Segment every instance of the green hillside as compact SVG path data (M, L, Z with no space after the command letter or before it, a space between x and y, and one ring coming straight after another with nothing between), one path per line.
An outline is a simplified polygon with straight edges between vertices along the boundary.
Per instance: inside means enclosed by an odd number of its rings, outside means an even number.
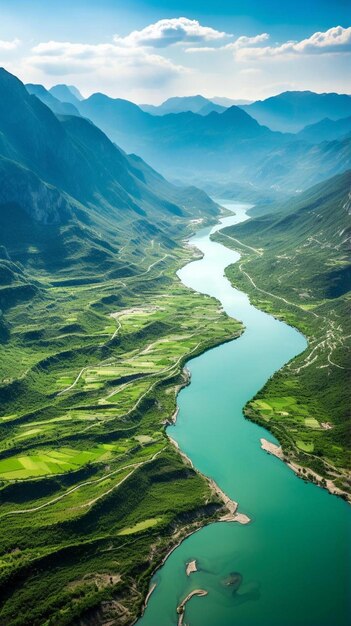
M239 247L242 253L242 261L228 269L228 275L235 286L247 291L256 305L295 326L307 336L309 343L307 350L274 376L246 407L246 415L270 428L281 442L287 458L313 470L345 491L351 491L347 475L350 465L350 298L351 275L350 244L351 229L350 204L351 173L347 172L314 187L302 194L269 214L225 230L222 234L215 234L218 240L234 248ZM253 248L252 253L245 247L240 247L240 242Z
M177 390L188 381L183 371L186 359L241 333L241 325L220 312L217 302L183 288L175 273L194 253L180 244L192 231L197 220L210 223L220 208L198 189L174 187L136 156L127 156L90 122L78 117L58 117L10 74L0 71L0 331L0 623L10 626L61 626L88 622L97 615L131 625L140 612L152 573L172 546L193 530L224 513L225 506L208 482L185 462L165 435L165 425L175 413Z

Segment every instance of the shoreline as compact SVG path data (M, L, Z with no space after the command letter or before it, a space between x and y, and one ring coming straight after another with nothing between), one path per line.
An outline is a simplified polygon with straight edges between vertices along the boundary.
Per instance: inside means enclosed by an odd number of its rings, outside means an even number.
M262 437L260 440L261 445L261 449L283 461L297 476L305 481L328 491L331 495L335 495L344 499L349 503L351 503L351 496L346 492L338 488L331 479L325 479L315 471L307 467L298 464L285 456L282 447L269 441ZM314 476L315 480L309 480L308 475ZM305 470L305 474L303 470Z
M239 503L229 498L213 479L203 474L200 470L196 468L191 460L180 448L178 443L171 437L167 435L170 441L175 447L185 462L206 480L210 488L211 492L221 500L223 505L227 512L216 520L219 522L234 522L242 524L248 524L251 520L246 514L237 512Z
M222 508L225 508L227 512L216 519L203 520L198 527L191 530L177 540L176 544L169 550L160 563L155 569L152 576L161 568L172 553L186 539L203 528L210 524L218 522L234 522L244 524L249 524L252 520L246 515L237 511L239 504L228 497L213 479L203 474L199 469L195 467L192 461L180 448L178 443L165 430L169 440L177 450L184 462L190 466L194 471L205 479L209 486L211 491L222 502ZM261 446L266 452L275 456L281 460L292 469L295 473L306 481L321 487L313 481L309 481L306 476L300 474L303 468L285 458L281 447L262 438L261 441ZM194 245L194 247L188 242L192 234L183 242L186 247L193 247L195 258L191 259L188 263L201 259L205 256ZM208 595L206 591L198 589L189 594L180 604L177 609L184 606L198 592L202 592L198 595ZM177 396L181 389L190 384L191 380L191 375L183 366L186 377L186 382L178 386L175 392ZM179 412L178 404L170 419L165 420L166 426L176 424ZM196 571L196 558L186 564L186 572L187 576ZM242 327L239 333L234 336L223 341L217 345L221 345L239 337L247 330L241 321ZM295 327L269 311L268 315L283 322L295 329ZM183 612L179 617L178 626L183 624ZM151 586L153 592L157 584ZM259 424L265 428L269 432L266 426ZM339 489L340 495L344 493ZM217 231L220 235L221 228ZM217 346L211 346L210 350ZM251 419L250 418L244 414L247 419ZM318 475L311 471L316 477ZM250 295L244 292L248 297ZM148 598L152 595L149 593ZM336 492L330 491L332 494ZM219 305L221 308L221 301ZM221 242L224 247L226 246Z
M197 596L202 597L208 595L208 591L201 589L196 589L192 591L181 601L177 608L177 612L179 616L178 621L178 626L183 626L183 622L186 604L190 601L192 597Z
M325 478L307 466L303 466L285 456L284 452L281 446L276 446L281 449L282 457L271 450L266 448L261 445L261 448L280 459L299 477L305 481L328 491L330 495L334 495L340 497L351 505L351 493L337 487L332 479ZM282 322L301 333L309 346L309 337L305 335L298 325L293 324L285 319L284 314L280 314L269 311L257 305L258 309L280 322ZM266 422L253 420L245 405L243 411L245 418L254 423L258 423L263 428L272 434ZM241 259L243 251L235 248L231 248L222 241L218 243L231 250L234 250L239 253ZM252 302L249 292L243 291L241 287L237 287L237 289L248 296L250 303ZM234 287L227 273L228 265L225 269L225 274L232 286ZM257 285L253 285L254 290L262 291ZM236 240L239 245L248 247L238 240ZM241 273L245 273L239 264L238 266ZM290 303L291 306L298 307L295 303ZM216 233L221 234L221 228ZM288 364L284 364L281 369L283 369ZM275 446L266 440L263 440L269 444ZM246 403L248 404L255 398L253 398ZM308 478L308 474L315 479ZM278 297L271 294L267 294L273 297Z
M197 572L198 571L197 567L197 563L196 559L194 559L187 563L186 568L186 575L189 576L193 573Z

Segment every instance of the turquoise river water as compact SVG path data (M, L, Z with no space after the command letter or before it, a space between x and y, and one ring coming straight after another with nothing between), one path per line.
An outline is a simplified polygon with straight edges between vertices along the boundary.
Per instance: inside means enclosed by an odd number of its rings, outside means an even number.
M244 419L242 411L244 405L264 384L271 375L306 347L306 340L298 331L255 308L244 293L232 288L224 273L225 267L239 259L240 254L210 240L210 234L219 229L246 219L247 204L221 203L236 214L222 219L216 227L201 230L189 241L204 253L203 259L189 263L178 272L182 282L197 291L216 297L230 316L243 321L246 330L240 338L215 348L190 361L187 366L191 373L191 384L180 392L178 399L179 412L176 424L168 428L168 432L201 472L214 479L227 495L239 503L239 511L249 515L252 521L247 525L220 522L211 524L186 539L169 557L151 581L157 585L137 626L175 626L177 621L176 607L191 590L200 588L208 591L207 597L193 597L186 606L184 623L193 626L345 626L350 623L350 543L349 539L351 508L347 503L316 486L299 479L283 462L260 449L261 436L277 444L273 436L264 429ZM199 572L186 576L186 563L195 558ZM241 582L240 586L228 584L228 580Z

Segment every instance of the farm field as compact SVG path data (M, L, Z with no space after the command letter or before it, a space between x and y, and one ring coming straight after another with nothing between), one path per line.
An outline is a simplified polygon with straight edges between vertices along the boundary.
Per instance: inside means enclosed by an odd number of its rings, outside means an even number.
M0 470L1 531L0 570L0 587L4 600L0 616L1 622L16 624L17 614L30 626L68 623L112 598L117 598L123 620L128 624L138 614L154 567L181 535L219 515L224 506L211 491L208 483L185 463L166 437L164 428L175 412L177 391L187 381L183 368L186 360L210 347L241 334L242 326L221 312L216 301L186 289L175 276L177 268L188 261L195 252L185 247L176 247L165 256L161 246L155 246L146 252L141 278L135 275L118 280L92 280L90 284L57 287L46 274L39 277L45 287L38 297L12 307L6 315L12 330L1 361Z

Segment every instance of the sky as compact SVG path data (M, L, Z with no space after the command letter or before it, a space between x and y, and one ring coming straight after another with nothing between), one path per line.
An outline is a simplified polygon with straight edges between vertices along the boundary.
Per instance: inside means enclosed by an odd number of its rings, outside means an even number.
M25 82L40 83L48 88L59 83L77 86L85 97L97 91L139 103L159 103L172 96L201 94L207 97L221 96L237 99L258 100L288 90L310 90L318 92L351 93L351 0L170 0L0 0L0 64Z

